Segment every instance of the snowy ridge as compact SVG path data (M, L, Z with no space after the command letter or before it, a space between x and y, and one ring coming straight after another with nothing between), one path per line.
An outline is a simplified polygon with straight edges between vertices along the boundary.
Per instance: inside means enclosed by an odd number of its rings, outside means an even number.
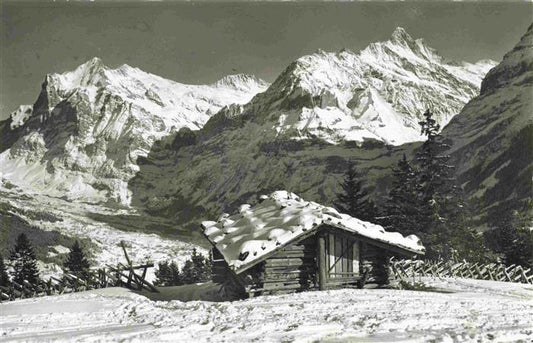
M103 91L118 96L127 101L140 112L145 111L159 117L164 123L166 128L177 127L188 127L192 129L198 129L202 127L212 114L216 113L221 107L234 103L246 103L257 93L264 91L269 84L253 76L245 75L233 75L227 76L212 85L186 85L151 74L125 64L115 69L107 68L100 59L95 57L73 71L62 74L52 74L47 77L47 82L54 84L62 98L67 97L75 90L80 90L88 94L90 102L96 104Z
M264 91L270 84L258 78L253 75L241 74L236 74L234 75L228 75L214 83L214 87L224 87L231 88L244 91L248 91L258 93Z
M6 151L0 153L0 177L19 185L31 192L99 202L115 201L127 205L131 198L126 184L139 169L137 159L148 154L154 142L184 127L194 130L200 129L212 115L227 105L247 103L254 96L268 87L267 83L254 77L245 75L229 76L211 85L187 85L168 80L127 65L115 69L107 68L99 58L93 58L70 72L47 75L41 93L32 110L20 108L10 119L10 129L4 123L2 133Z
M299 58L285 70L265 93L254 99L249 107L249 112L261 111L260 117L275 123L274 128L279 133L297 138L318 137L335 144L347 140L361 141L368 138L376 139L392 145L423 140L418 123L424 111L429 108L433 110L441 127L447 124L450 119L459 112L466 102L478 94L482 78L496 63L487 59L474 63L447 61L426 45L422 39L414 39L401 28L397 28L388 41L373 43L359 53L354 53L348 50L331 53L320 50L313 54Z
M253 207L246 204L241 206L238 214L231 216L225 214L221 216L218 222L206 221L202 223L206 237L214 244L224 257L229 266L239 273L250 267L262 257L311 230L316 229L323 224L329 225L367 237L380 242L395 246L414 253L423 254L424 248L418 238L414 234L404 238L399 232L386 232L381 226L360 220L345 214L341 214L333 208L323 206L314 202L307 202L295 194L284 191L276 191L268 196L263 195L259 204Z

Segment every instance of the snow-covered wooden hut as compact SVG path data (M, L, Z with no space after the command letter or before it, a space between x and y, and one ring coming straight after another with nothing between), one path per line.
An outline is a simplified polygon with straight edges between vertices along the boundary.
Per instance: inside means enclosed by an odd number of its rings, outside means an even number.
M366 222L313 202L306 201L294 194L284 191L277 191L268 196L261 196L260 203L255 206L242 205L238 213L231 216L224 213L217 222L205 220L202 224L204 234L213 245L214 271L213 281L224 283L240 293L250 296L262 294L284 293L315 289L327 289L339 287L360 286L379 277L376 272L387 260L386 256L393 254L412 256L424 253L424 248L418 238L413 235L405 237L398 233L385 231L381 226Z

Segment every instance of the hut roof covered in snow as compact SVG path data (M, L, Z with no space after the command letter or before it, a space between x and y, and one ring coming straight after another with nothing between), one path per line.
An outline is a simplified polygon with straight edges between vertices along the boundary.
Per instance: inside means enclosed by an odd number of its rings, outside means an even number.
M333 208L324 206L314 202L306 201L295 194L285 191L277 191L268 196L264 195L260 197L261 202L253 207L247 204L241 205L238 214L233 215L223 214L217 222L211 221L204 221L202 225L205 235L223 256L228 264L237 274L251 267L262 260L276 250L302 237L324 225L335 227L405 251L417 254L423 254L425 250L418 237L414 235L404 236L396 232L387 232L381 226L360 220L345 214L341 214Z

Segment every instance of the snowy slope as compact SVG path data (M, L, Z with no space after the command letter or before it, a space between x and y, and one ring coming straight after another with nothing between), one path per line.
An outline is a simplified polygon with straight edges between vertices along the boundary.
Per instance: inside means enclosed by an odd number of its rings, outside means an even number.
M449 125L443 129L443 134L453 142L451 153L457 168L457 176L477 207L480 222L498 221L503 213L508 213L511 209L522 210L522 203L533 197L532 177L533 173L533 48L533 24L514 48L504 56L503 61L489 72L482 83L481 94L466 105L460 114L453 118Z
M300 58L287 67L267 91L245 106L242 112L258 118L259 122L273 122L278 133L297 138L318 137L331 143L337 143L348 140L361 141L370 138L394 145L423 140L418 123L426 109L432 109L441 127L448 123L451 118L459 112L466 102L478 94L482 78L497 62L485 60L474 63L447 61L420 39L413 39L403 28L397 28L388 41L373 43L357 54L347 50L331 53L322 51Z
M106 67L100 59L94 58L70 72L47 75L41 93L34 106L32 112L22 108L2 124L2 153L0 157L0 176L31 191L50 195L104 202L110 200L125 204L129 201L127 182L138 169L137 158L146 155L154 142L182 128L198 129L215 113L223 107L233 103L246 103L257 93L265 90L269 84L252 76L242 75L228 76L211 85L187 85L168 80L126 65L113 69Z
M193 301L183 302L168 298L163 301L154 301L125 289L116 288L22 300L0 304L0 333L4 342L192 342L416 342L530 342L533 337L531 319L533 315L532 288L528 285L465 279L444 279L422 278L423 282L448 292L424 292L383 289L351 289L310 292L277 296L264 296L242 301L226 302Z

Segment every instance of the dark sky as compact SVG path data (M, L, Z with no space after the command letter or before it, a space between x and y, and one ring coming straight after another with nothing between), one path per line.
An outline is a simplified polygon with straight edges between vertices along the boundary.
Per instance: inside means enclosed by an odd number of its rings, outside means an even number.
M335 51L345 47L357 52L371 42L388 39L395 26L402 26L415 38L423 37L427 43L446 57L470 61L489 58L499 61L505 52L512 48L533 20L533 3L462 3L440 2L374 3L159 3L69 3L53 4L9 2L0 0L2 19L1 43L0 118L4 118L20 104L32 104L36 99L46 73L69 71L94 56L101 57L107 66L116 67L124 63L170 79L185 83L211 83L224 75L240 72L254 74L270 82L294 59L317 50Z

